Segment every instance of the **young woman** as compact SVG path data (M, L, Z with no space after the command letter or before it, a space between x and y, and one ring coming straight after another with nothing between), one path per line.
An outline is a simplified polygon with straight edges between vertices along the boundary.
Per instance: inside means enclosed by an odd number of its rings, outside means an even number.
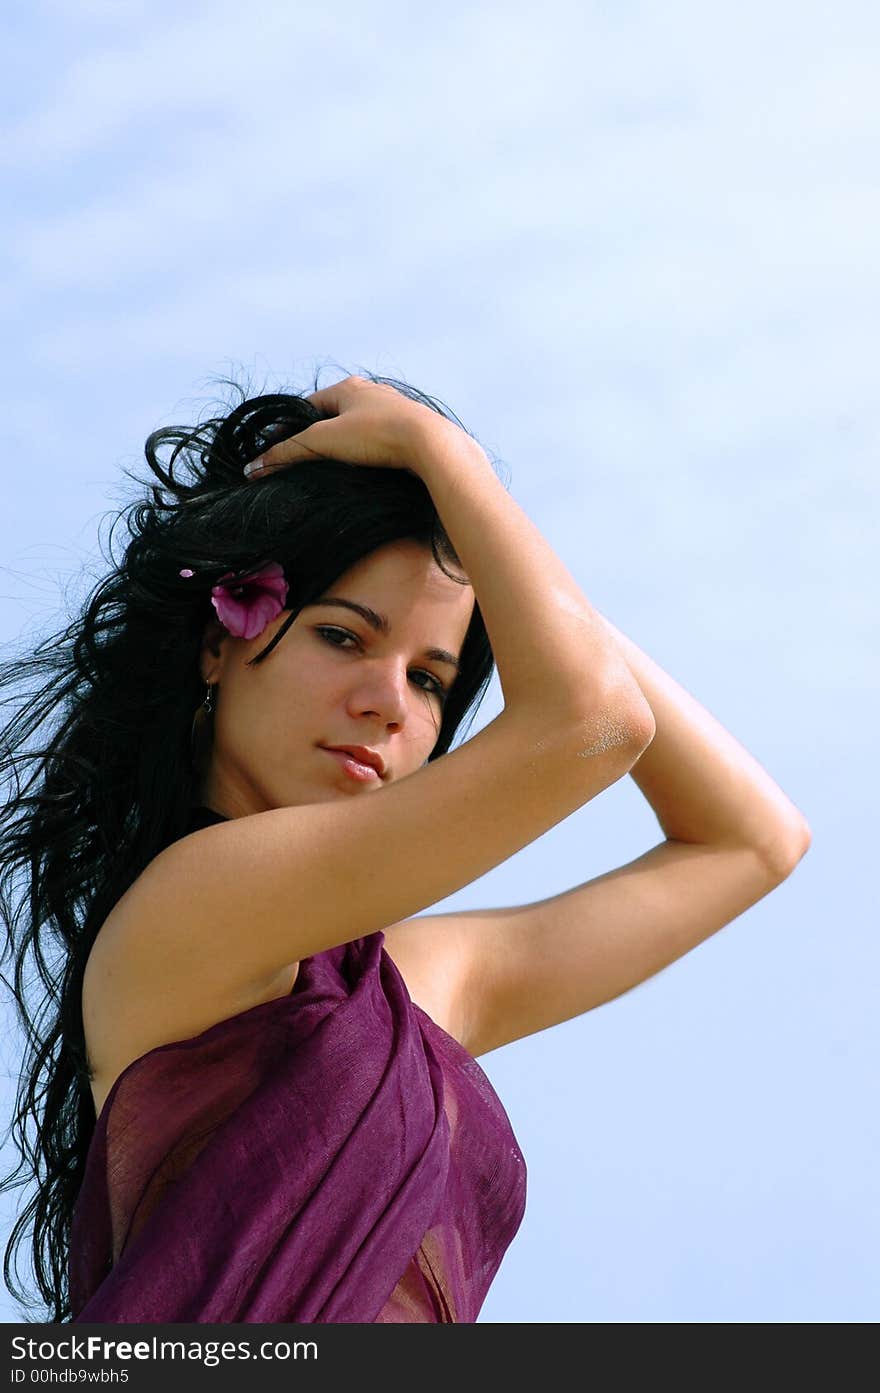
M388 379L352 377L309 396L259 396L194 432L154 432L146 456L164 486L132 509L133 540L56 657L67 707L29 808L0 840L7 864L28 857L40 923L56 924L68 952L57 1020L28 1077L32 1111L41 1069L50 1079L39 1140L48 1171L32 1209L35 1267L52 1319L86 1322L473 1322L525 1209L525 1158L476 1056L587 1011L659 971L771 890L790 872L810 840L802 815L730 735L591 607L564 566L504 488L477 442L431 399ZM420 915L530 843L629 771L652 802L668 838L632 866L551 898L512 908ZM476 736L450 751L453 738L484 695L495 660L504 710ZM175 440L172 467L158 463L156 446ZM193 482L174 478L178 456L190 461Z

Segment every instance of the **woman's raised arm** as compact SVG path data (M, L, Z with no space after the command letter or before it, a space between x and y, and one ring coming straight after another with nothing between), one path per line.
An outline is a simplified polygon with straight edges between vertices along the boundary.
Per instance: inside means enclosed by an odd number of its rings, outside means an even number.
M653 713L599 616L542 534L504 487L479 444L452 424L435 417L436 424L427 419L417 433L411 468L423 479L476 593L492 647L507 709L535 712L539 718L552 719L553 712L578 713L585 721L585 749L593 751L592 721L604 739L627 744L653 730Z

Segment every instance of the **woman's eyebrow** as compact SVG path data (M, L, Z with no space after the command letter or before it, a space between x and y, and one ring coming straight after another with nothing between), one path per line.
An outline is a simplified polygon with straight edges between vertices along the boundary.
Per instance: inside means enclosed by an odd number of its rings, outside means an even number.
M387 617L360 603L339 597L327 597L315 601L303 608L322 606L331 606L349 609L357 613L376 631L387 637L392 628ZM451 666L460 673L460 663L449 651L439 648L426 648L423 656Z

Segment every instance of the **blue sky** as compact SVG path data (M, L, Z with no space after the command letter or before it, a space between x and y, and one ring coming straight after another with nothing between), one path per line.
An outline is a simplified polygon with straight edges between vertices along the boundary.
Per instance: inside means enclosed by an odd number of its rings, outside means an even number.
M585 1016L482 1057L529 1164L528 1211L481 1312L481 1322L837 1322L880 1318L875 915L868 912L876 824L877 594L877 344L880 220L877 8L866 4L581 3L445 5L441 23L407 6L155 3L36 3L5 17L0 169L6 214L0 227L6 505L0 512L0 638L9 645L53 629L104 569L98 538L132 489L121 468L139 466L145 435L160 425L194 420L216 392L211 376L244 370L261 390L307 390L320 363L323 385L362 368L404 378L447 402L507 471L509 487L599 609L707 707L768 770L809 820L812 850L781 888L651 981ZM662 838L655 815L629 777L441 907L513 904L545 897L633 859ZM2 1100L6 1127L18 1057L6 1008ZM496 679L474 729L501 709ZM0 1217L3 1244L11 1227L10 1195ZM4 1290L0 1320L19 1315Z

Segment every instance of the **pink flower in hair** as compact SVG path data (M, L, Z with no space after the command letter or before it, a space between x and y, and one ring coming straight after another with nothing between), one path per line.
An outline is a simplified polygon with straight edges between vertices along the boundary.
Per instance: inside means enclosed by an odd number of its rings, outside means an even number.
M219 618L231 635L249 640L257 637L284 608L288 590L282 566L276 562L270 562L260 570L237 577L233 572L227 572L211 589L211 601Z

